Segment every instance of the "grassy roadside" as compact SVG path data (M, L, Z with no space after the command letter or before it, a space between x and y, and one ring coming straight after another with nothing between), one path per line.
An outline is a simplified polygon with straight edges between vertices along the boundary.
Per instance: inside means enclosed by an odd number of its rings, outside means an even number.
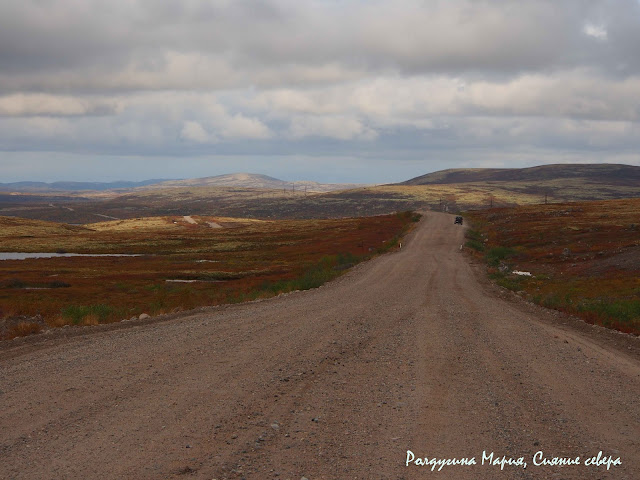
M3 218L6 224L0 232L1 243L23 251L141 254L136 257L68 257L0 261L0 339L8 339L67 325L92 325L115 322L145 314L156 315L211 305L240 302L270 297L281 293L318 287L342 274L354 265L397 247L398 242L421 217L411 211L389 215L347 219L317 220L263 221L194 217L196 223L185 222L183 217L167 217L103 223L70 228L60 224Z
M640 228L639 222L640 199L616 200L545 205L536 205L468 212L466 216L472 226L467 232L466 247L486 263L489 276L500 286L517 292L537 304L577 316L588 322L629 333L640 334Z

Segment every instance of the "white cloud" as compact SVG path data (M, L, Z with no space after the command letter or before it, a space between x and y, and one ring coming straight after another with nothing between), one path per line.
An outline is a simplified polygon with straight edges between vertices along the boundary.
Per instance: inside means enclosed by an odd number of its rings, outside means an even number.
M292 119L289 131L291 136L298 139L308 137L322 137L343 140L351 140L355 139L372 140L377 137L377 133L363 124L359 119L346 116L320 116L307 115L303 116L296 116Z
M236 114L225 119L224 124L222 127L222 135L227 138L250 139L265 139L270 137L271 133L268 128L259 120L255 118L248 118L241 114Z
M336 86L310 89L281 89L265 91L251 97L242 92L230 97L243 107L266 117L283 118L305 114L321 117L351 116L366 120L370 125L419 127L430 124L430 120L442 116L461 116L472 115L564 117L600 120L640 121L640 76L617 80L595 75L588 71L576 70L551 74L528 74L511 79L494 81L454 78L443 76L384 76Z
M592 37L598 40L603 41L607 40L608 36L606 28L604 26L587 23L583 26L583 31L585 35Z
M205 131L203 127L198 122L190 121L185 121L179 137L187 141L191 141L199 143L210 143L215 141L215 138Z

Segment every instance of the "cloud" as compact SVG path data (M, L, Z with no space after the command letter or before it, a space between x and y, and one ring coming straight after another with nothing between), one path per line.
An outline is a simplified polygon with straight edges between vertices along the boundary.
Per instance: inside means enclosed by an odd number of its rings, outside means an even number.
M222 136L229 138L245 138L262 139L269 138L271 134L269 130L260 120L253 118L248 118L241 114L236 114L233 116L228 118L225 125L222 130Z
M607 40L608 36L607 31L604 26L600 25L595 25L587 23L583 28L583 32L587 35L601 41Z
M107 100L69 96L53 95L41 93L18 93L0 97L0 116L67 116L98 115L112 115L117 113L119 108L116 102Z
M591 71L574 70L551 74L527 74L505 80L500 79L492 81L445 76L383 76L337 86L306 89L277 89L265 91L249 99L244 95L243 106L264 113L287 115L307 114L335 116L349 113L368 118L373 125L387 126L400 125L416 125L426 118L458 115L535 116L580 118L584 119L636 121L640 120L640 97L640 76L617 80L595 75Z
M114 0L0 1L0 151L36 151L156 157L173 154L196 159L214 148L221 154L271 158L286 155L351 158L386 155L388 162L424 158L427 152L437 152L438 158L461 162L461 152L539 151L569 159L571 152L605 152L601 158L628 158L640 149L638 126L640 119L640 3L635 0L513 2L509 0L400 0L392 1L260 0Z
M198 122L190 121L186 121L182 129L179 137L187 141L191 141L199 143L215 143L215 137L206 132L204 128Z
M600 2L542 0L515 4L501 0L473 1L400 0L392 2L325 2L317 0L225 1L172 0L163 2L113 0L107 3L97 0L60 0L55 2L28 1L0 3L0 91L16 91L24 88L58 92L69 88L95 91L141 89L197 89L329 83L392 70L412 74L435 74L518 75L523 73L588 67L627 75L640 73L640 61L631 46L640 43L640 6L633 0L611 0ZM609 40L599 48L593 48L593 38Z
M377 137L377 133L373 130L365 126L359 119L346 116L296 116L291 122L289 131L292 137L297 139L307 137L323 137L342 140L362 139L367 140L372 140Z

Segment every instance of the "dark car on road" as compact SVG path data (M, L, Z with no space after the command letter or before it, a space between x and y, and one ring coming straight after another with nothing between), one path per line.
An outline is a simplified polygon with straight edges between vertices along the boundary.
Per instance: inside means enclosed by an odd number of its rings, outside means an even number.
M463 217L461 216L457 216L456 215L454 224L458 224L462 225L463 223Z

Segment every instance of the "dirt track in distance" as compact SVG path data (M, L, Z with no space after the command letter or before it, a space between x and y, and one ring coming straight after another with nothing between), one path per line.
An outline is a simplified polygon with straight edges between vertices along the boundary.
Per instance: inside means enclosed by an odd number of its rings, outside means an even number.
M448 215L428 212L400 250L370 261L320 289L296 293L260 302L210 309L160 322L92 330L73 336L63 332L0 344L0 479L165 479L169 478L326 479L599 479L640 479L640 349L638 339L584 324L517 300L486 283L459 250L464 230ZM440 473L416 465L404 466L408 449L418 457L441 458L475 457L477 466L446 466ZM581 465L558 467L533 466L532 457L539 450L547 457L580 457ZM496 457L524 457L528 467L481 465L483 449ZM585 460L600 451L623 462L610 469L584 465Z

